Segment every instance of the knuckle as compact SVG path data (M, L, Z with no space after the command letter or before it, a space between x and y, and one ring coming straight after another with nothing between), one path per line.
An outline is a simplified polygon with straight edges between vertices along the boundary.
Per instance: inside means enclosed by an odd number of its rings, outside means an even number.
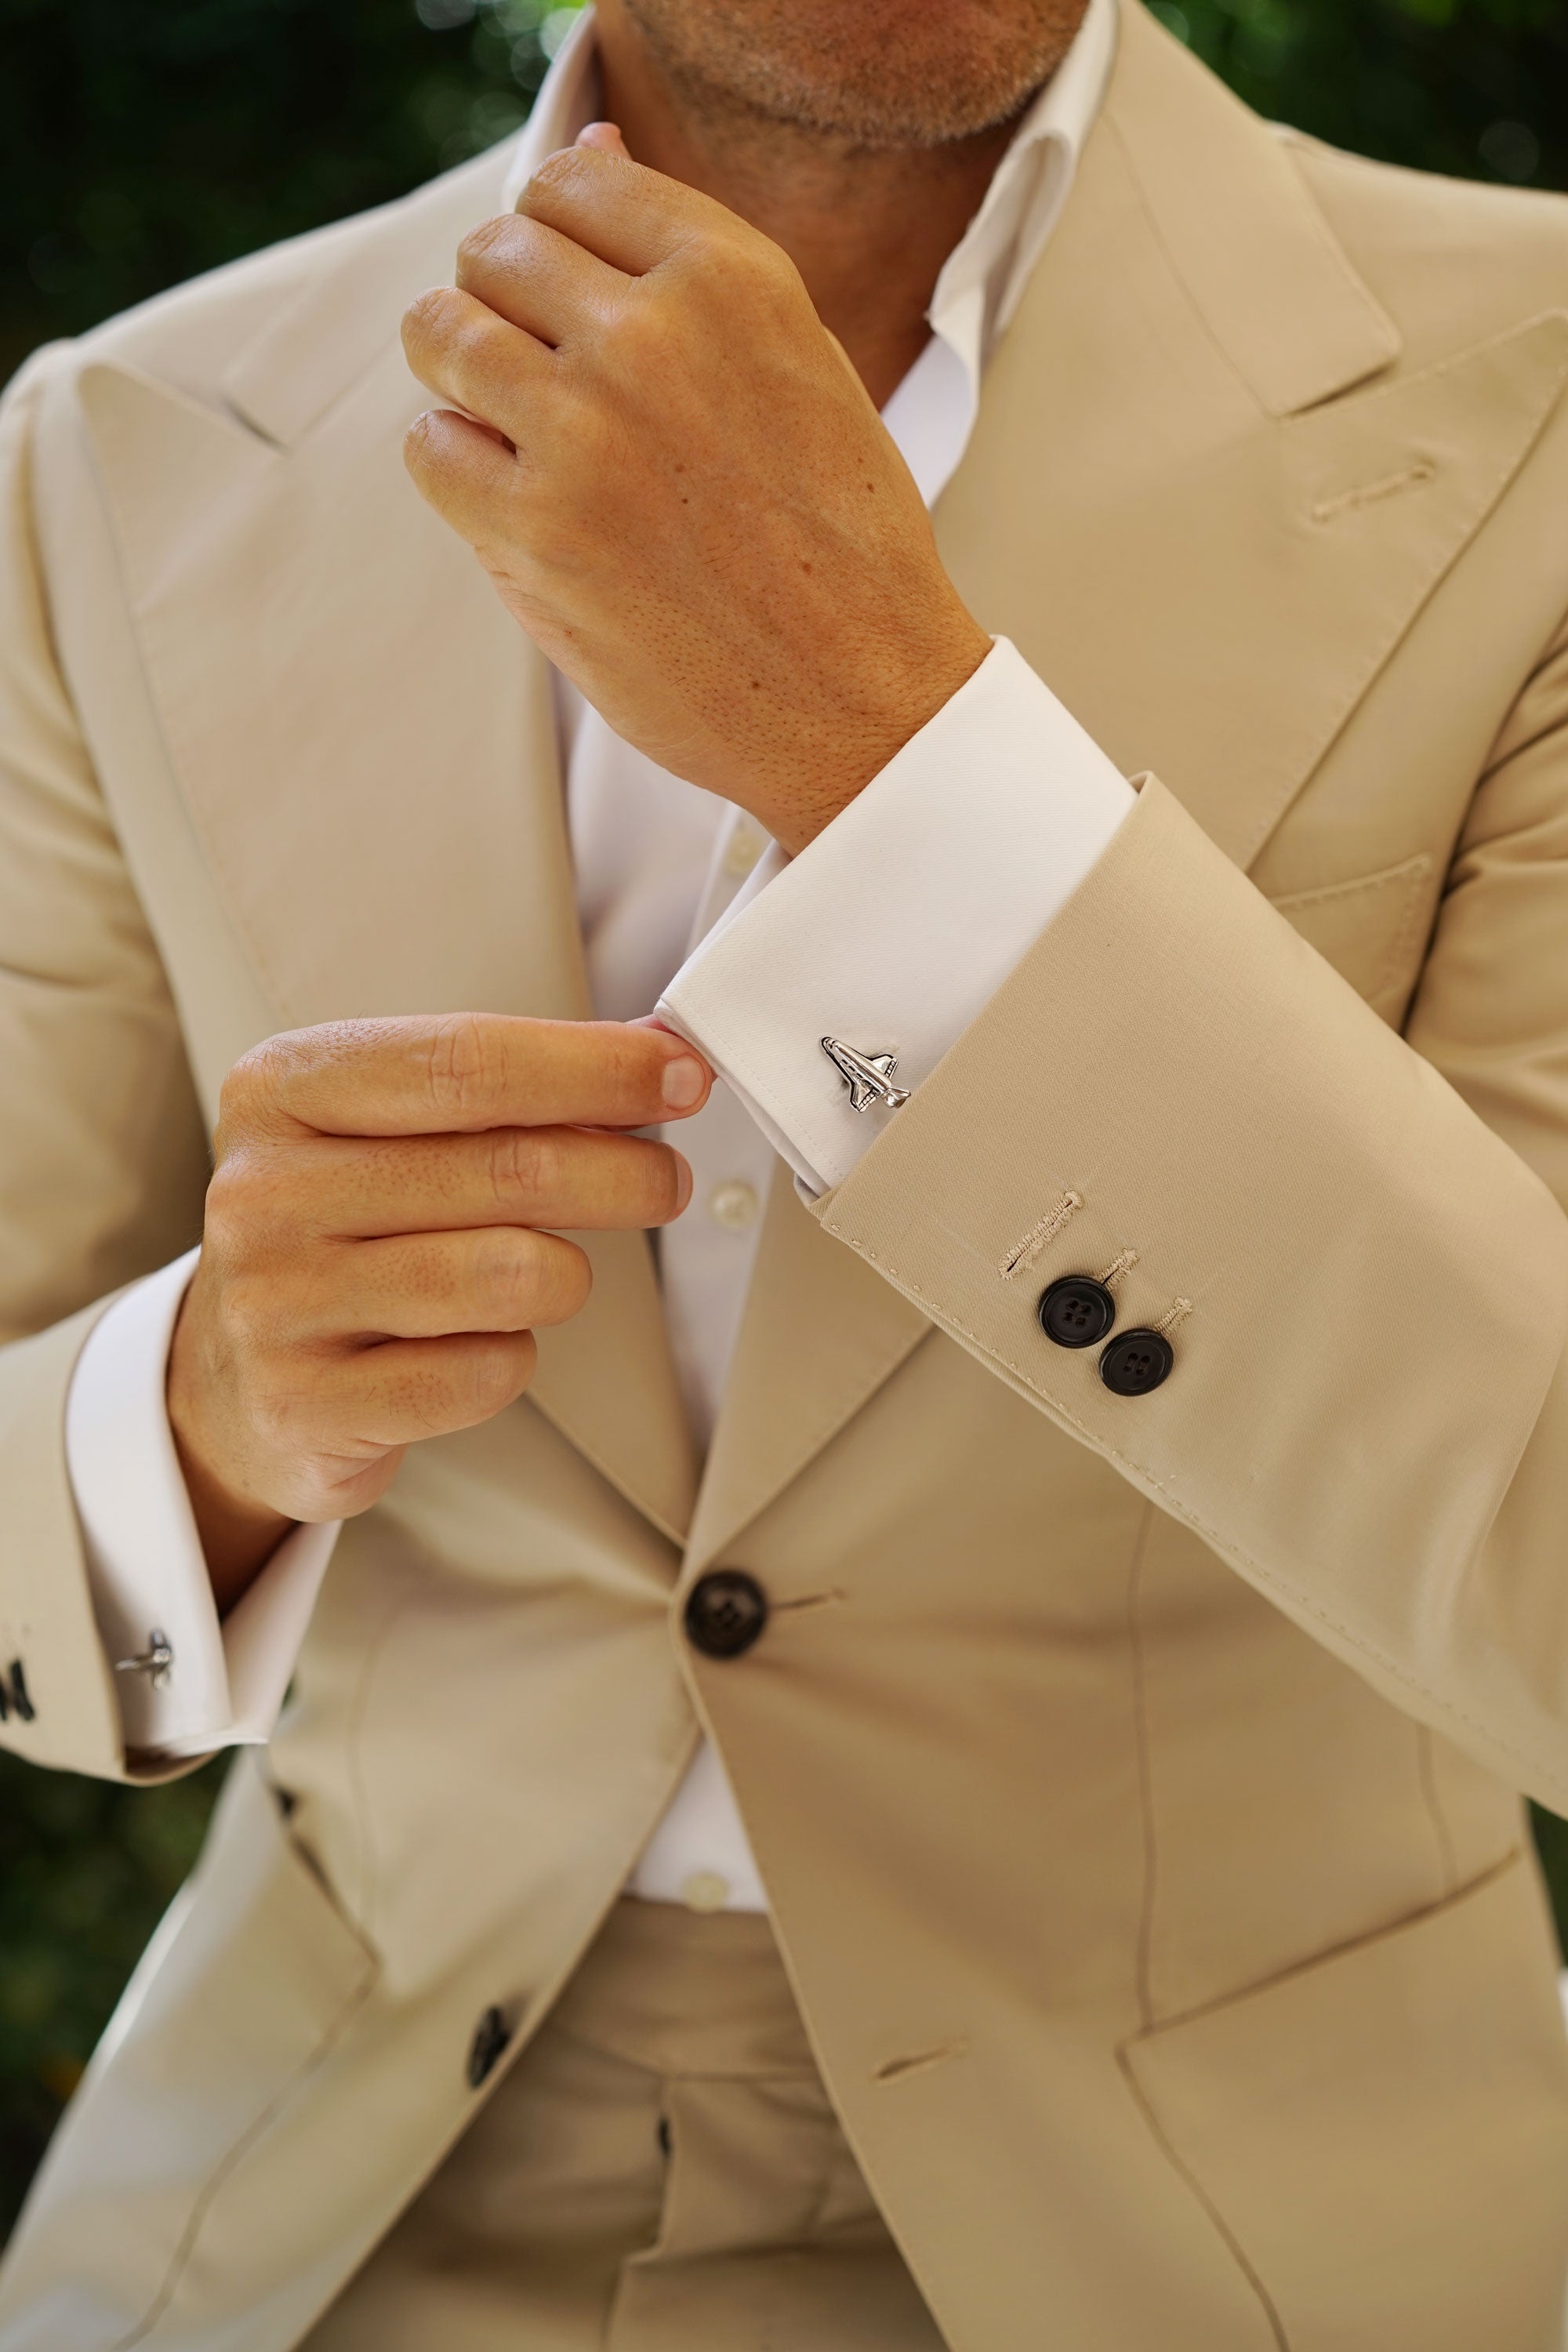
M281 1364L276 1364L248 1383L246 1412L254 1433L273 1454L292 1454L306 1452L310 1416L310 1402L300 1381L289 1377Z
M281 1039L273 1036L250 1048L230 1067L220 1087L218 1129L219 1138L247 1129L276 1095L281 1076Z
M438 446L436 439L433 416L430 412L423 412L408 426L404 436L403 453L405 465L411 472L429 472L438 457Z
M226 1268L244 1262L249 1256L260 1218L262 1187L258 1181L256 1155L241 1149L220 1158L208 1182L204 1216L204 1243Z
M556 1196L563 1157L560 1139L548 1130L515 1129L496 1129L489 1145L489 1184L495 1205L503 1214L529 1216Z
M450 316L454 289L444 285L426 289L413 299L403 314L402 329L405 344L424 344L440 336Z
M489 1097L492 1080L496 1073L496 1057L488 1027L481 1016L468 1012L446 1016L436 1024L426 1043L424 1076L430 1108L437 1116L457 1127L477 1121Z
M331 1023L310 1028L282 1032L265 1038L240 1056L228 1071L220 1088L216 1136L220 1150L247 1132L287 1120L290 1084L333 1061L340 1055L343 1035L355 1024Z
M627 298L619 301L606 331L622 365L643 376L663 369L682 341L671 302L659 291L654 292L637 283Z
M458 282L461 286L469 273L479 270L495 256L507 257L514 242L518 226L516 215L503 214L492 216L470 227L460 239L457 250Z
M249 1171L247 1155L233 1150L217 1160L206 1190L204 1221L204 1244L221 1260L233 1256L247 1234L249 1223Z
M531 199L537 197L548 198L555 194L567 192L582 184L588 171L584 160L589 151L574 148L563 148L544 158L533 172L524 190L520 209L527 207Z
M292 1187L280 1152L244 1145L226 1151L217 1161L207 1188L204 1222L204 1239L233 1277L235 1271L255 1263L268 1243L293 1223Z
M265 1349L276 1321L277 1302L268 1276L254 1268L228 1272L224 1281L219 1303L223 1328L246 1359L254 1360Z
M528 1248L529 1236L504 1231L484 1235L477 1244L469 1276L477 1307L496 1329L509 1329L515 1322L529 1320L534 1286L533 1253Z

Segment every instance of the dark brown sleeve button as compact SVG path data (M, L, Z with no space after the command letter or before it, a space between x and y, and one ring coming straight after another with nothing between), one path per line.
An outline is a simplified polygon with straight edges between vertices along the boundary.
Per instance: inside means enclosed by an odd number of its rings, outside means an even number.
M1040 1297L1037 1311L1043 1331L1057 1345L1070 1349L1082 1349L1097 1343L1112 1328L1116 1313L1115 1298L1103 1283L1086 1276L1068 1276L1055 1280Z
M467 2060L467 2078L471 2087L478 2089L484 2084L511 2041L512 2032L500 2008L492 2005L484 2011L474 2032Z
M1114 1339L1101 1353L1099 1368L1103 1383L1115 1394L1131 1397L1144 1395L1163 1383L1173 1365L1173 1351L1163 1335L1152 1329L1135 1328Z
M718 1570L702 1576L692 1588L686 1603L684 1622L689 1638L699 1652L714 1659L730 1659L743 1654L761 1637L770 1609L763 1588L747 1572L737 1570Z

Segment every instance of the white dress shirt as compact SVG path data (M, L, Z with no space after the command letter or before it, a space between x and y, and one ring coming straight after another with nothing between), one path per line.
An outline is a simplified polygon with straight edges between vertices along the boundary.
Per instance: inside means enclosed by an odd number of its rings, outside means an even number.
M578 907L596 1014L635 1018L652 1007L702 1050L722 1079L700 1114L667 1130L693 1166L691 1205L658 1240L675 1361L696 1435L710 1439L738 1328L776 1152L812 1193L840 1181L895 1111L879 1102L858 1113L820 1041L831 1034L868 1055L895 1055L899 1085L915 1087L969 1024L1102 851L1133 800L1128 784L1005 640L973 676L807 850L790 862L746 814L659 769L613 734L596 710L558 677L557 698ZM296 1530L220 1628L168 1424L163 1391L170 1339L195 1253L130 1289L98 1323L80 1357L67 1407L67 1450L103 1640L111 1661L149 1659L156 1639L173 1656L163 1671L131 1664L118 1675L127 1746L180 1756L269 1738L335 1538L334 1526ZM1020 126L973 221L942 271L929 314L933 335L882 415L929 505L963 458L978 409L982 373L1061 208L1110 72L1116 0L1093 0L1072 50ZM763 1909L766 1896L718 1758L705 1742L632 1876L629 1891L651 1898ZM586 10L546 78L524 156L572 142L600 98L591 13Z

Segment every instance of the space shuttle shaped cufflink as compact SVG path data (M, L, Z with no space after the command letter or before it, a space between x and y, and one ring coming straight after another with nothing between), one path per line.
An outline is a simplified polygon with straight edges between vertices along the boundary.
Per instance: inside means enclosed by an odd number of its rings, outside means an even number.
M820 1041L823 1050L848 1087L851 1108L863 1113L873 1101L881 1100L890 1110L901 1108L910 1098L910 1091L891 1084L898 1064L892 1054L867 1055L839 1040L826 1036Z

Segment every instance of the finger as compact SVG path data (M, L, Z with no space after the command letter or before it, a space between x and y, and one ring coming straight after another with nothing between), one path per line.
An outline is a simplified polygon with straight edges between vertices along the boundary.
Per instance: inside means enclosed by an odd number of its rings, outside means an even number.
M666 1143L624 1134L565 1128L500 1128L471 1135L422 1135L384 1139L324 1138L275 1147L287 1160L292 1197L309 1206L299 1223L319 1237L363 1238L509 1224L568 1231L639 1230L660 1226L681 1213L690 1196L691 1172L684 1158Z
M493 541L519 482L514 442L486 423L446 410L433 410L417 416L404 437L405 465L421 495L458 536L479 550Z
M321 1378L311 1400L308 1433L315 1448L350 1459L363 1453L398 1447L483 1423L513 1402L527 1389L538 1359L532 1334L487 1332L431 1339L391 1339L350 1352Z
M417 297L404 314L402 331L405 352L411 371L431 393L497 428L514 443L521 439L549 380L552 356L545 345L459 287L437 287Z
M482 223L463 239L458 253L457 287L542 344L554 348L569 341L574 333L608 318L624 301L630 280L548 224L510 213Z
M735 215L712 199L595 143L560 151L545 159L519 196L517 212L555 228L611 267L635 276L642 276L695 241L745 232Z
M459 1333L514 1333L562 1324L583 1308L593 1285L589 1260L578 1245L558 1236L508 1225L485 1229L425 1234L346 1243L314 1258L298 1297L289 1302L291 1336L296 1341L348 1340L363 1343L391 1338L432 1338Z
M574 145L597 149L601 152L618 154L631 160L619 127L613 122L598 121L586 125L577 135Z
M578 1023L471 1013L334 1023L271 1038L237 1063L225 1087L219 1131L389 1136L470 1132L511 1126L645 1127L690 1114L707 1098L712 1075L686 1042L664 1031L613 1023Z

